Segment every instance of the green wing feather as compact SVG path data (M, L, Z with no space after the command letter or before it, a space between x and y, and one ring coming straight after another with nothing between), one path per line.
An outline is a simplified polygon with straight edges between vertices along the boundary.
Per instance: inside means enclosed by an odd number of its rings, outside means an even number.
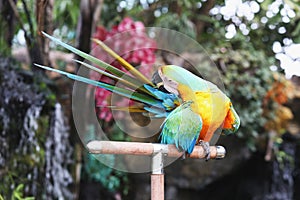
M190 154L193 150L202 128L202 120L200 116L194 112L192 110L190 106L193 102L189 101L185 102L171 112L167 117L165 121L162 126L161 139L161 143L168 144L175 144L178 149L183 150Z

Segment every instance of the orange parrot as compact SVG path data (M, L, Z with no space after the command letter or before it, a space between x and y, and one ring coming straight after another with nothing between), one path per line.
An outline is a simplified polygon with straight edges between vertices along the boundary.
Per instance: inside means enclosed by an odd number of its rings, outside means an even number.
M59 40L45 33L44 34L49 39L102 68L98 68L86 63L79 61L75 61L86 67L112 79L121 83L124 87L117 86L93 80L73 74L44 66L36 64L36 66L63 74L72 79L103 88L124 97L125 97L144 104L140 107L134 106L128 107L129 111L146 113L146 115L158 118L165 117L165 120L161 126L160 142L166 144L175 144L178 150L191 154L195 145L202 145L206 152L206 159L210 158L209 143L213 135L218 129L223 129L224 134L228 134L236 132L240 124L240 120L230 100L216 85L197 76L185 69L181 67L173 65L168 65L160 67L154 76L153 82L149 80L141 73L99 40L93 40L107 52L122 64L133 76L131 76L120 70L114 67Z

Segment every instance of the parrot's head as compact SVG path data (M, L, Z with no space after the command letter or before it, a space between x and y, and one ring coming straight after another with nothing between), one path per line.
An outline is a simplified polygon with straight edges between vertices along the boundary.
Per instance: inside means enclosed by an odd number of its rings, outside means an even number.
M231 102L229 102L229 107L227 115L224 122L223 129L223 133L226 135L232 134L236 132L239 129L240 125L240 119Z

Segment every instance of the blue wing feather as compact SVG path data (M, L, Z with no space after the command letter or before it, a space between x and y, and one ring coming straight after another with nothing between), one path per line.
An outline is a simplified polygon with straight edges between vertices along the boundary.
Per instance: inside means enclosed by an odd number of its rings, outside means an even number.
M158 99L162 101L162 105L164 106L166 110L170 110L174 109L177 105L176 106L175 102L180 102L181 100L177 95L170 93L163 92L159 90L156 88L154 88L151 86L144 84L144 88L148 90L150 92Z
M190 106L192 102L186 102L181 105L172 111L167 117L165 121L162 126L162 131L160 136L161 138L161 143L168 144L174 144L179 149L185 151L190 154L193 150L202 128L202 121L201 116L192 111Z
M193 150L195 145L198 138L196 136L192 142L188 148L187 146L187 153L190 154L191 154Z

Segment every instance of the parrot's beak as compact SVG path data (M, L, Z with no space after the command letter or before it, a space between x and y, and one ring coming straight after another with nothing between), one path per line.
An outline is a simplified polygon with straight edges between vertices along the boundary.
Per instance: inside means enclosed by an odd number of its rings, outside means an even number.
M234 133L239 129L240 125L240 119L238 115L232 105L230 107L230 113L231 111L234 117L234 121L232 125L233 127L233 133Z
M232 134L236 132L239 129L240 125L240 119L238 115L232 105L230 103L230 105L227 116L226 115L226 120L223 129L223 133L226 135Z

